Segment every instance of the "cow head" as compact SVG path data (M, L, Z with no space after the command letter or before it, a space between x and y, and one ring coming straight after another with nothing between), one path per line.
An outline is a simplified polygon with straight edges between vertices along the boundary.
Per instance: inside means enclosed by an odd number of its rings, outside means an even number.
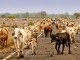
M20 33L20 28L16 28L14 29L14 33L12 33L12 35L14 39L18 39L19 36L23 34Z

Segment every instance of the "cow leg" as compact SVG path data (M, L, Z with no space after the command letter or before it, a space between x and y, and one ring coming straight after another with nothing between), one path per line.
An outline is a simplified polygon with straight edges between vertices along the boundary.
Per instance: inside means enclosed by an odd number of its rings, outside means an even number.
M35 51L36 46L36 42L34 43L35 42L31 42L32 50L32 55L36 54Z
M55 46L56 52L57 50L57 44L56 42Z
M70 34L70 41L72 44L72 38Z
M46 30L44 30L45 37L47 37L48 33L48 31Z
M50 37L52 33L52 29L50 32Z
M58 55L58 48L57 50L58 44L56 42L55 47L56 50Z
M46 38L48 36L48 32L46 32L45 35Z
M24 43L22 43L20 47L21 48L21 52L20 57L23 58L24 56Z
M17 55L17 59L19 59L21 54L21 49L20 51L21 45L17 40L15 45L17 52L18 50Z
M5 40L6 44L5 46L7 47L7 39Z
M3 37L2 39L3 43L2 41L3 48L5 45L4 46L5 42L4 38Z
M77 35L78 33L78 29L76 33Z
M23 45L21 43L19 46L18 44L17 52L18 50L17 54L18 54L17 58L20 59L18 58L23 58L24 57L23 52Z
M73 35L71 35L71 43L74 43L75 42L74 39L75 36Z
M47 37L49 37L50 32L48 30Z
M72 41L74 43L75 43L74 38L73 36Z
M62 44L63 46L62 52L59 54L63 54L64 48L65 48L65 44Z
M36 54L35 51L35 46L32 46L32 55Z
M30 48L28 43L26 43L26 45L25 49L29 49Z
M71 54L70 47L70 41L68 40L69 51L68 54Z
M24 47L26 45L25 49L29 49L29 43L28 42L24 42Z
M20 48L16 48L18 52L17 53L17 58L20 58Z
M20 52L23 52L19 50L21 49L16 50L19 52L17 52L18 56L17 54L17 59L22 58L25 56Z
M58 49L58 55L60 52L60 45L62 44L59 44Z

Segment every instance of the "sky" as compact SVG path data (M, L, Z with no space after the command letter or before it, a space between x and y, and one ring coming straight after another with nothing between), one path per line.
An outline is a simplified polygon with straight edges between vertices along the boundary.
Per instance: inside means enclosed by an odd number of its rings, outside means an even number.
M0 0L0 13L22 13L27 12L32 13L36 12L45 11L49 14L55 13L56 14L66 13L67 12L71 14L76 12L80 12L80 0Z

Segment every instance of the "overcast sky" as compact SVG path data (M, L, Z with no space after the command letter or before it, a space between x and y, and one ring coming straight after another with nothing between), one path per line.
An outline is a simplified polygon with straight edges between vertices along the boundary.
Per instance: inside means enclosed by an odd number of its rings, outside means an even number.
M71 14L72 13L76 12L80 12L80 0L0 0L0 13L17 13L28 12L32 13L33 12L46 11L46 12L52 14L50 13L54 13L58 14L67 12Z

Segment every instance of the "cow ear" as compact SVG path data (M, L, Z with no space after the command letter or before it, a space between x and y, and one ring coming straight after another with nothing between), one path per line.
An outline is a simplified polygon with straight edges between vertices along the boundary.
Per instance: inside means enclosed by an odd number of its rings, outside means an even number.
M12 35L13 37L15 33L12 33Z

